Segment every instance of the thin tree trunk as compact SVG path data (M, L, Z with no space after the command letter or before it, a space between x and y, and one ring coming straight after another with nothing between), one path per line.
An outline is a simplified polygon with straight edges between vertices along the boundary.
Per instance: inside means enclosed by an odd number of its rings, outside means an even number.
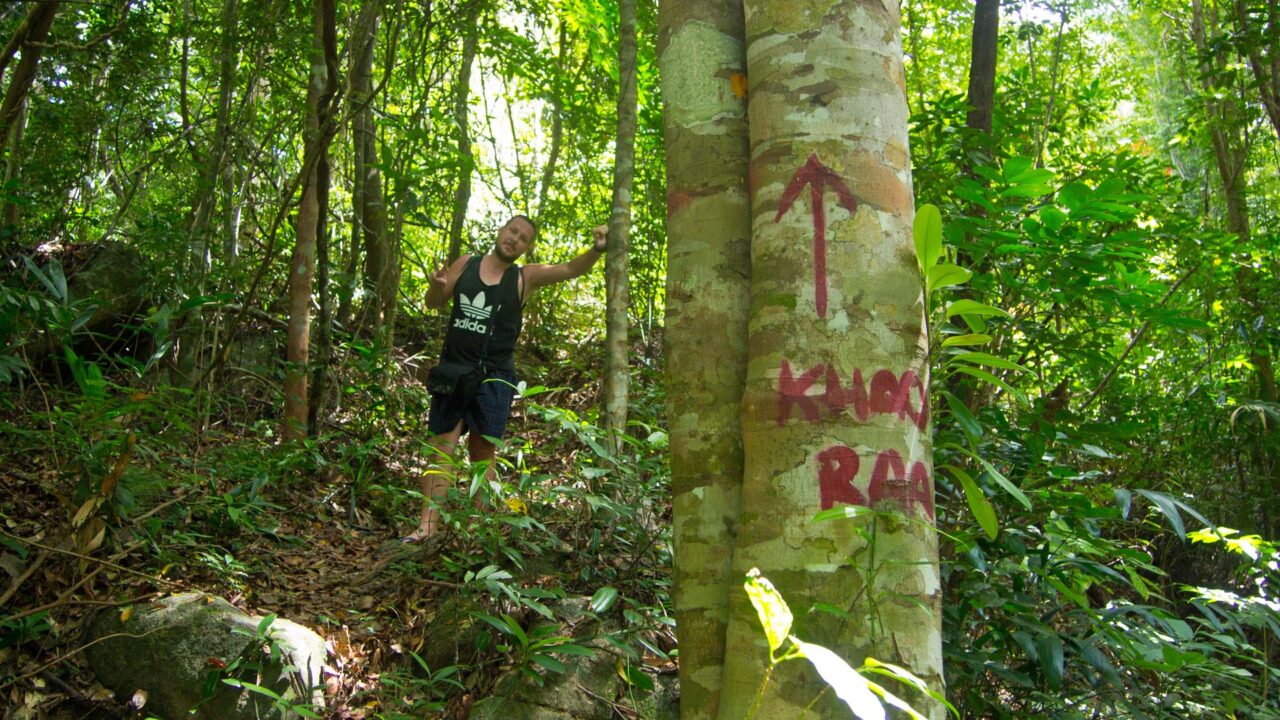
M734 0L665 0L659 7L658 53L662 80L666 148L668 268L665 329L667 405L669 419L675 562L673 596L680 655L681 712L683 720L708 720L717 716L720 701L729 597L742 580L732 575L732 553L742 479L742 442L738 412L746 370L751 267L750 256L751 223L747 179L748 163L744 29L741 3Z
M1057 98L1059 82L1059 72L1061 63L1063 34L1068 17L1068 5L1063 5L1059 10L1059 22L1054 44L1050 77L1050 90L1043 121L1041 126L1036 134L1035 167L1039 168L1043 167L1043 157L1044 147L1047 140Z
M970 109L967 115L967 127L987 133L991 133L998 45L1000 0L976 0L971 45L971 58L967 101Z
M308 415L308 372L310 329L310 307L321 199L320 174L327 134L322 132L326 98L332 95L332 84L335 79L329 62L331 55L329 51L335 34L335 12L333 0L317 0L313 25L313 38L308 77L305 156L311 164L304 172L301 203L298 208L295 245L290 264L289 283L289 322L286 347L287 361L284 383L285 398L283 436L288 441L306 438Z
M636 0L620 0L619 58L620 80L614 178L606 257L606 356L603 387L605 429L619 433L625 432L629 387L628 350L628 316L630 301L628 269L628 251L634 170L634 147L637 122L636 35Z
M913 198L908 143L908 115L896 0L878 3L849 0L825 4L820 12L803 13L792 3L747 0L745 8L748 65L753 277L747 372L742 404L744 478L733 564L737 577L756 567L776 585L800 621L794 631L803 640L820 643L856 667L868 657L905 666L937 691L942 688L941 590L933 515L932 453L928 417L928 356L920 281L912 247ZM783 663L767 675L768 651L760 622L744 592L732 594L719 718L847 718L850 714L807 662ZM903 512L911 521L865 515L858 519L814 523L814 513L840 504ZM927 717L943 718L945 709L924 697L906 698ZM847 616L811 611L819 603L839 608Z
M378 167L377 141L372 104L372 68L382 0L366 0L357 23L356 34L356 51L352 59L352 105L356 110L353 132L357 170L357 191L356 216L364 249L364 284L366 295L361 328L381 338L384 330L385 319L382 299L385 295L391 267L397 261L389 250L386 232L386 218L381 172Z
M21 167L22 149L26 126L28 101L24 100L21 104L19 112L10 130L11 136L8 142L0 141L0 145L7 145L8 153L5 159L4 185L9 186L17 177ZM21 204L8 201L3 202L3 212L0 216L0 238L11 243L18 233L17 226L21 218Z
M458 182L455 192L449 230L449 245L446 263L451 265L461 254L463 229L471 193L471 176L473 171L472 144L469 123L470 78L477 45L479 30L475 25L478 18L478 3L475 3L469 16L471 20L465 30L462 53L454 99L454 118L458 134L458 159L459 165Z

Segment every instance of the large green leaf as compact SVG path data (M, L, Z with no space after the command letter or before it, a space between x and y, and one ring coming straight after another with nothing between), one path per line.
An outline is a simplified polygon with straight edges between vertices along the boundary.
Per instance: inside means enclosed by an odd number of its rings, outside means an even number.
M994 540L1000 531L997 518L994 508L973 479L967 472L960 468L952 466L945 467L953 476L959 480L963 488L970 508L979 524L990 539Z
M927 291L931 293L940 288L961 284L968 281L972 276L972 272L965 268L949 263L940 263L932 267L927 271L926 284Z
M917 209L913 224L913 239L918 261L922 272L927 273L936 264L942 249L942 220L940 210L933 204L924 204Z

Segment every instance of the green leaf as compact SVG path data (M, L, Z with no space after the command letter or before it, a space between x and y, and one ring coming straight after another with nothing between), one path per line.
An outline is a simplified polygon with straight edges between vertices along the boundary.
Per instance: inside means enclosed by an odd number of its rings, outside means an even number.
M940 288L957 285L967 282L972 276L972 272L962 267L948 263L940 263L930 268L927 273L926 288L929 293Z
M628 664L625 669L625 679L631 685L651 692L654 688L654 681L642 670L632 665Z
M943 694L931 689L925 681L906 669L894 664L881 662L872 657L867 657L861 670L865 673L874 673L891 677L898 681L908 685L936 700L958 718L960 717L958 710L947 700ZM905 707L910 713L915 711Z
M1039 215L1041 221L1044 226L1055 232L1061 229L1067 222L1068 216L1058 208L1053 206L1046 206L1040 210Z
M55 260L51 260L48 265L50 271L48 275L43 271L28 257L24 255L23 260L28 270L42 283L52 296L64 305L66 301L65 279L62 274L61 265Z
M1134 490L1150 500L1166 518L1170 525L1181 538L1185 538L1186 533L1178 506L1174 499L1165 493L1141 489Z
M1040 636L1037 640L1037 645L1041 669L1050 687L1056 689L1061 687L1064 676L1064 656L1062 642L1057 634L1047 634Z
M760 571L753 567L747 574L747 579L744 586L749 597L758 614L769 644L771 656L779 649L788 636L793 622L793 616L788 606L769 580L761 576Z
M618 596L618 589L606 586L598 589L592 597L590 603L591 610L598 614L607 611L614 603Z
M268 614L257 624L256 633L259 637L265 637L274 622L277 618L277 614Z
M982 317L997 316L1011 317L1009 313L1004 310L969 299L960 299L949 304L945 316L950 317L958 314L984 316Z
M952 414L956 419L962 429L970 438L971 443L983 435L981 425L962 402L948 391L941 391L942 396Z
M876 513L873 509L864 506L844 505L839 505L816 513L813 519L816 522L838 519L850 519Z
M993 507L973 478L966 472L958 467L948 466L948 470L959 480L963 488L970 508L979 524L990 539L994 540L1000 532L997 517Z
M956 335L945 338L940 345L943 347L966 346L980 345L988 343L993 339L989 334L967 333L969 334Z
M1031 373L1028 369L1016 363L988 353L973 351L955 354L951 359L957 361L966 362L1004 369L1008 369L1025 373Z
M1015 156L1009 158L1004 162L1002 170L1002 175L1006 182L1017 182L1022 175L1033 169L1034 161L1032 158L1024 156Z
M927 273L936 263L942 249L942 220L940 210L933 204L924 204L917 209L913 224L913 239L917 256L918 262L922 271Z
M1027 401L1025 397L1021 392L994 375L986 371L976 367L964 365L958 365L953 368L954 372L958 372L966 374L984 381L1001 388L1007 392L1012 396L1018 399L1021 404L1026 405Z
M1092 191L1086 184L1079 182L1072 182L1060 189L1057 200L1059 204L1071 211L1081 208L1087 201L1092 193Z
M792 641L805 657L812 663L819 674L832 688L838 697L844 701L857 718L864 720L885 720L886 714L882 704L871 691L865 678L835 653L822 646L806 643L792 636Z
M1032 505L1030 501L1023 492L1006 477L991 463L978 455L974 454L973 456L987 471L995 482L1028 510L1032 510Z
M548 655L540 654L535 654L530 656L530 660L551 672L558 673L564 673L567 667L558 660Z

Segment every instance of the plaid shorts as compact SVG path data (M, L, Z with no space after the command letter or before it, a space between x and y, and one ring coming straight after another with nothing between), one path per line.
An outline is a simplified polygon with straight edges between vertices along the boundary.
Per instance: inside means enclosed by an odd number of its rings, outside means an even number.
M432 394L428 422L428 431L434 435L446 434L457 427L459 420L463 421L462 435L469 431L479 435L499 439L503 437L514 399L516 378L513 372L501 370L491 370L475 395L468 400L454 395Z

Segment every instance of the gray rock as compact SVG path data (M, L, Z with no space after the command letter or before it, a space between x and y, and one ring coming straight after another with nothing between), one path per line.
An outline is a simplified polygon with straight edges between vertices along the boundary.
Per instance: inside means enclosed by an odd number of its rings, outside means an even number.
M551 604L555 615L571 628L575 643L595 650L593 656L556 656L567 666L564 673L540 673L538 682L531 670L514 669L498 680L490 697L480 700L471 709L468 720L610 720L615 717L614 703L624 707L633 704L622 695L624 682L616 669L621 651L603 637L606 633L618 629L603 625L586 612L590 602L588 598L573 598ZM655 709L652 716L663 718L671 715L662 715ZM636 704L656 704L646 699ZM562 627L558 634L569 634Z
M121 623L119 611L102 613L90 624L88 660L100 682L126 700L142 689L148 696L144 710L154 716L203 720L240 720L297 717L297 713L279 709L265 694L236 689L218 681L212 697L204 697L205 685L219 663L232 664L238 657L261 666L261 671L245 670L236 674L237 678L269 689L285 698L290 706L323 706L322 671L326 655L325 640L310 630L289 620L275 619L268 632L280 651L281 662L274 662L259 647L255 635L262 618L246 614L224 600L197 593L185 593L160 600Z

